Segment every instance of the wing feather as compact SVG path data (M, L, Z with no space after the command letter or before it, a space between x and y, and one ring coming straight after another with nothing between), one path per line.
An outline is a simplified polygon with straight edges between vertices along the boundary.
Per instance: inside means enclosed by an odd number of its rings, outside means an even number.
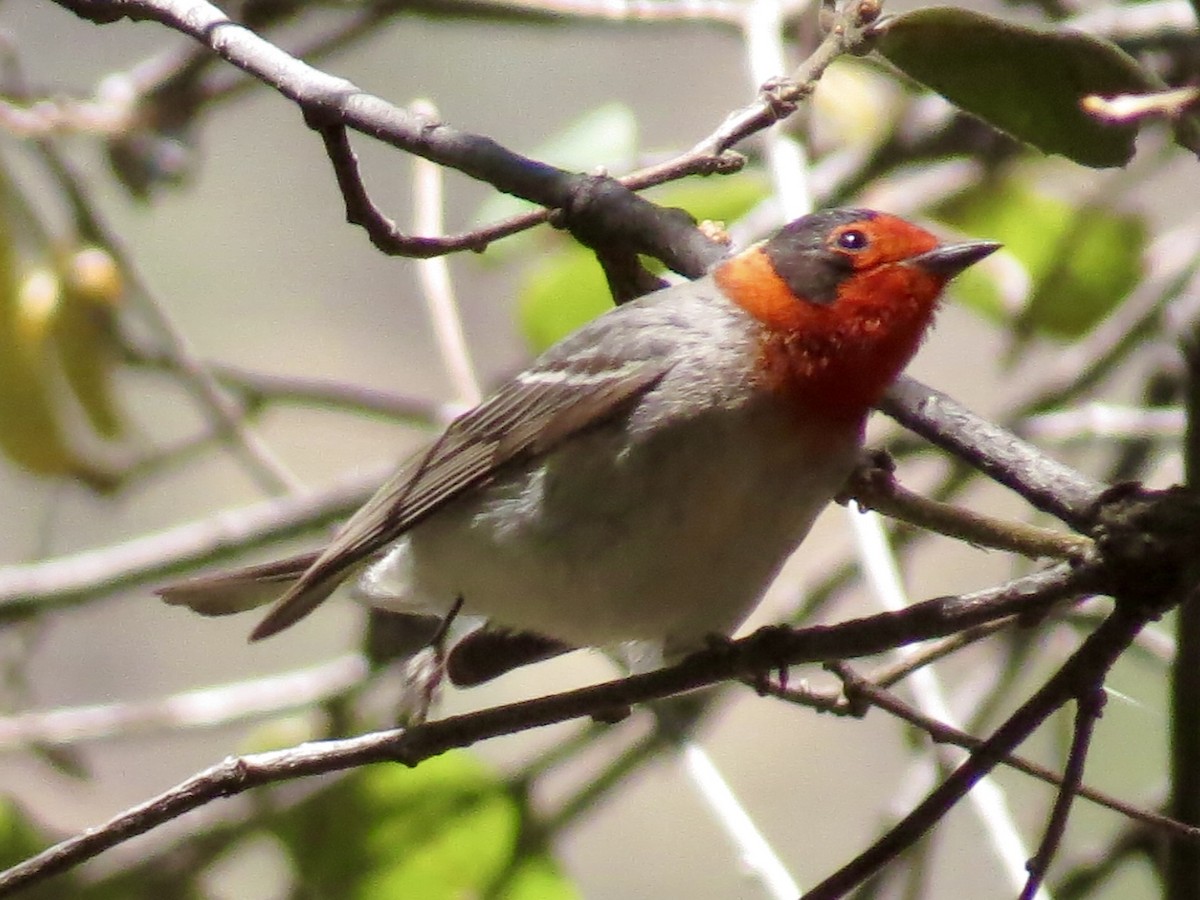
M281 597L251 635L252 641L267 637L299 620L324 600L351 568L380 550L448 502L484 484L505 467L543 453L575 433L607 420L654 386L671 367L666 358L620 360L595 354L583 358L548 362L509 381L495 394L454 421L429 448L411 459L350 519L330 544Z

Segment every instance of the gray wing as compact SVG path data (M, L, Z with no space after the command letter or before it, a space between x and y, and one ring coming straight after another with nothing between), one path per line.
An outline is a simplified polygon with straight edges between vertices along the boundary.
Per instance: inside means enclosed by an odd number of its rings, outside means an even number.
M453 422L427 450L408 461L343 527L335 538L279 600L250 636L252 640L263 639L296 622L321 603L354 566L376 553L452 499L487 483L502 468L542 454L573 434L600 423L622 411L664 377L672 363L664 357L630 360L592 353L585 356L551 359L513 379L488 399Z

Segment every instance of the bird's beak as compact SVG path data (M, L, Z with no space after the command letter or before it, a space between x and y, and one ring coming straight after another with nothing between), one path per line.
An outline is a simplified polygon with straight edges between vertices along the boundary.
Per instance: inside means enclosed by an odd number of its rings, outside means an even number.
M970 266L1000 249L1001 243L987 241L942 244L931 250L911 258L908 262L931 273L948 279L955 276Z

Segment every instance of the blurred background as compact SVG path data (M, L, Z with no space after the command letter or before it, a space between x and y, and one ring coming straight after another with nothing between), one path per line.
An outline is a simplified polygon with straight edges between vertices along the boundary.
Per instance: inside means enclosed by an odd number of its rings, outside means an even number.
M350 384L392 395L455 402L411 261L383 257L345 216L321 143L289 101L258 85L213 106L178 143L179 184L157 183L141 201L112 173L103 141L84 133L56 138L160 306L202 359L261 373ZM1025 228L1032 245L1055 243L1035 229L1077 227L1079 210L1109 227L1097 253L1129 262L1133 278L1100 272L1113 308L1081 312L1082 324L1058 332L1021 311L1052 274L1011 253L950 299L910 372L985 415L1003 419L1062 373L1087 369L1072 355L1166 257L1158 239L1196 228L1195 158L1170 149L1165 131L1145 131L1128 167L1096 170L1033 152L960 115L953 127L972 135L868 173L864 163L884 143L939 117L951 122L947 104L874 66L854 60L835 63L808 112L787 127L806 135L817 201L853 201L931 220L942 233L1009 241L1011 235L972 227ZM556 144L578 168L602 165L617 173L692 145L756 94L742 33L722 21L541 24L401 14L316 65L398 105L429 99L448 123L531 155ZM275 640L247 644L254 615L208 620L158 602L151 580L127 588L84 593L43 616L16 613L0 638L9 713L142 701L317 666L359 649L365 613L352 601L334 602ZM815 714L730 687L716 700L695 734L795 879L809 886L841 864L922 795L930 767L924 739L877 711L862 721ZM764 897L670 748L634 768L618 787L559 821L553 817L654 724L639 711L560 765L529 779L531 808L556 822L548 846L579 895L593 898ZM47 837L95 825L230 755L320 736L334 714L326 707L215 727L164 728L54 746L7 739L0 784ZM33 474L11 460L0 466L1 561L10 567L116 545L261 500L265 492L233 453L211 447L158 465L114 491L98 492L74 479ZM552 327L545 309L574 278L570 242L545 228L481 255L457 254L448 261L474 367L485 386L521 366ZM303 803L328 782L322 778L223 801L107 853L84 869L72 892L140 860L174 857L182 878L156 894L226 898L317 897L292 883L285 839L265 832L206 853L179 851L220 823ZM0 21L31 95L91 97L106 77L188 43L155 23L92 25L51 4L5 4ZM304 484L316 488L398 459L425 441L428 431L388 417L301 403L266 404L251 426ZM1120 664L1087 768L1088 783L1145 805L1159 801L1165 778L1166 666L1147 651ZM1080 640L1076 622L1003 639L949 659L940 671L960 716L996 699L983 730L1041 682ZM122 420L118 440L89 440L84 459L125 461L191 440L208 426L176 375L125 363L106 369ZM917 897L1012 897L1014 893L966 804L938 828ZM972 591L1032 570L1032 564L934 536L902 556L904 584L914 599ZM747 627L781 620L854 558L847 511L831 507ZM455 713L612 678L617 671L600 655L583 651L444 698L440 713ZM724 189L699 180L654 195L679 204L690 189L702 216L736 209L735 237L756 238L781 217L756 143L750 166ZM53 236L71 233L71 212L26 139L12 133L3 140L8 179ZM1171 372L1171 336L1161 334L1065 409L1146 402L1151 376ZM373 200L406 229L412 217L412 159L358 136L353 137ZM576 722L485 743L469 751L502 776L529 775L532 763L588 729ZM447 173L445 217L452 232L504 214L487 186ZM997 773L1028 846L1035 844L1054 792L1021 775ZM1101 848L1127 824L1117 815L1080 802L1072 818L1063 865ZM1112 476L1116 440L1081 429L1044 445L1099 479ZM1181 478L1177 428L1146 438L1138 475L1163 486ZM975 481L955 500L999 516L1032 517L1018 497ZM856 579L831 591L819 619L831 622L879 610ZM1092 897L1157 897L1148 864L1134 859ZM901 477L917 490L941 484L947 465L930 453L904 458ZM338 7L303 16L271 37L289 47L324 32ZM1065 716L1041 732L1027 753L1057 768L1070 723ZM157 335L135 307L116 314L136 346L156 346ZM1004 182L990 198L1028 191L1037 203L1004 205L1006 219L968 192ZM233 560L272 556L320 541L320 530ZM386 722L391 687L374 685L369 706ZM811 39L811 26L785 45L793 65ZM1007 19L1041 19L1048 14L993 5ZM899 429L877 415L872 438L894 439ZM791 677L828 682L816 668Z

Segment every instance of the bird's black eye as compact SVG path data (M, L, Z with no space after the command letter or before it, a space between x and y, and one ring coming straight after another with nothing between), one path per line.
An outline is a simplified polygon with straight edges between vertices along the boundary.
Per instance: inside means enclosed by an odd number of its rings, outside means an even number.
M853 251L859 251L865 249L869 243L869 239L864 231L857 229L848 229L838 234L836 238L836 244L841 249Z

